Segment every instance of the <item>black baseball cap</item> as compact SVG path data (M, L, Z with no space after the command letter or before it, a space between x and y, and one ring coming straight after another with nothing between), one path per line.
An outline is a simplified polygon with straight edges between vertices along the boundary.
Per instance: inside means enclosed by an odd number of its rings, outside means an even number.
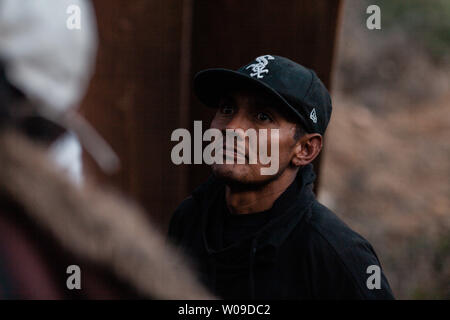
M284 57L273 55L262 55L237 70L233 70L221 68L206 69L197 73L194 78L194 92L201 102L210 107L217 107L220 97L231 89L249 88L262 89L280 102L279 106L288 110L293 116L296 122L300 123L307 132L324 134L331 116L332 106L329 92L313 70L307 68Z

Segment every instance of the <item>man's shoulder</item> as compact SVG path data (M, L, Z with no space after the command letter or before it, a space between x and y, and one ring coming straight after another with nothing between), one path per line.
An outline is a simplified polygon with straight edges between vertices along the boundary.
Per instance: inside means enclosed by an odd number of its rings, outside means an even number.
M367 263L379 263L378 258L370 243L363 237L352 229L333 212L319 202L315 201L312 207L312 212L309 218L306 222L309 227L309 240L316 250L320 250L324 254L331 255L340 260L346 269L353 272L356 264Z
M194 206L195 208L195 201L193 197L189 196L182 201L174 212L171 218L169 228L169 232L171 228L177 227L181 225L186 222L186 217L194 213L195 213Z
M352 229L331 210L316 200L312 207L312 213L307 222L309 225L313 234L319 239L329 244L329 246L335 250L338 255L345 255L349 249L359 246L372 250L370 243L363 237Z
M175 213L179 213L181 214L193 211L194 205L194 198L190 195L181 202L177 208L175 212Z
M172 215L169 224L168 233L168 237L171 238L173 243L176 244L186 235L193 234L197 233L200 227L201 223L201 217L204 198L203 194L200 198L195 192L183 200L179 205Z
M202 204L206 203L207 204L211 202L217 192L222 188L223 188L223 184L212 176L210 176L205 182L200 185L193 191L191 195L184 199L177 208L173 215L172 219L179 217L180 218L187 215L198 213L198 210L195 210L196 205Z
M376 254L370 243L358 233L354 231L333 212L319 202L315 201L312 207L311 215L306 219L308 239L308 246L314 259L319 269L324 268L324 273L329 273L331 278L328 282L332 283L342 281L346 279L352 283L358 298L379 298L384 299L392 296L389 286L385 277L381 274L383 290L375 292L367 289L366 280L370 275L367 270L372 270L368 267L375 265L381 268L380 263Z

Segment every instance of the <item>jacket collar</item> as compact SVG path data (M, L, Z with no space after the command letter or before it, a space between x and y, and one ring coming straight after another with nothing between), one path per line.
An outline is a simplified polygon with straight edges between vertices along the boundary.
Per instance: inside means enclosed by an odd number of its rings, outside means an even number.
M222 236L223 218L216 208L219 201L222 201L225 190L225 184L211 175L207 182L194 191L193 196L198 208L201 212L202 220L202 236L204 245L208 254L214 256L225 263L223 264L235 265L236 261L243 261L248 255L249 250L264 250L271 253L268 258L272 259L278 248L285 240L302 218L304 214L311 206L315 199L312 189L316 176L313 170L312 163L300 169L295 182L298 184L298 191L296 195L289 195L290 187L277 199L271 211L272 216L267 224L261 229L255 233L250 235L241 241L225 248L221 248Z

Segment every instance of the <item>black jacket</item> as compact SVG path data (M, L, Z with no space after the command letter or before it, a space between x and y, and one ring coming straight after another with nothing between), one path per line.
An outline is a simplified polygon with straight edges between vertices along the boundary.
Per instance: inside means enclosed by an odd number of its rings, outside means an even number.
M214 209L217 202L223 200L224 184L213 177L194 191L192 196L183 201L172 217L168 235L171 242L180 247L190 256L203 282L218 296L227 299L392 299L393 295L386 278L381 271L381 289L368 289L367 281L374 271L367 273L367 268L371 265L381 266L371 245L363 238L353 231L332 212L316 200L312 188L315 177L311 164L301 169L296 180L300 191L291 199L283 199L284 193L274 204L273 210L275 213L271 220L258 231L225 248L220 247L222 216Z

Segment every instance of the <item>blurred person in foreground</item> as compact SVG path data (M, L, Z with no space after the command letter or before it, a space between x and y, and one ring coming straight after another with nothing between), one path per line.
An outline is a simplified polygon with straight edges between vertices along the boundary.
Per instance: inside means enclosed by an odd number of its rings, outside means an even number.
M172 217L168 235L172 242L183 249L193 258L205 284L214 294L227 299L392 299L393 295L387 280L380 268L380 263L371 245L362 237L353 231L332 212L316 200L313 191L315 176L311 162L318 156L322 148L324 134L331 116L331 101L328 91L314 72L286 58L273 55L263 55L236 71L219 68L201 71L194 79L194 89L198 98L206 105L217 109L210 127L220 130L225 138L228 130L268 130L267 136L258 135L259 147L265 142L269 151L274 141L266 137L274 130L278 130L278 169L274 174L264 175L262 169L270 166L259 161L249 164L251 147L247 138L241 151L224 138L223 151L224 162L212 164L212 176L181 204ZM245 157L245 163L227 163L227 159L235 159ZM375 268L379 273L371 278Z
M200 299L213 297L196 280L183 258L175 249L166 245L165 240L148 221L144 212L118 194L104 191L97 187L83 182L81 167L81 145L87 149L102 168L107 171L117 167L117 159L105 142L73 110L82 98L92 72L97 44L94 13L90 3L82 0L36 0L30 1L0 0L0 280L0 299L60 299L73 298L94 299L117 298ZM82 13L81 30L71 30L66 27L67 7L77 5ZM73 264L81 269L79 290L70 286Z

